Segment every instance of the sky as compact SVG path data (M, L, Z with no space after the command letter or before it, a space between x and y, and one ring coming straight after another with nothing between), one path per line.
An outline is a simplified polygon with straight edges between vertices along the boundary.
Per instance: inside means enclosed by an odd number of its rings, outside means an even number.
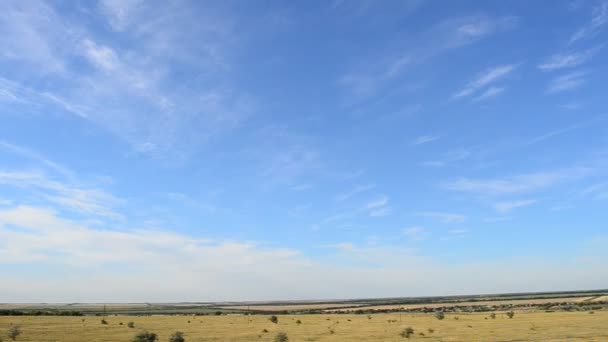
M364 1L146 1L140 0L64 1L0 1L0 302L149 302L358 298L598 289L608 285L608 87L608 1Z

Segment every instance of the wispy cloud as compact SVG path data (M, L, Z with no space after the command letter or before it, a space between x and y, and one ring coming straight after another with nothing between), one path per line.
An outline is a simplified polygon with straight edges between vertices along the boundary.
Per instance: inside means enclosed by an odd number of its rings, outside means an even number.
M552 56L545 62L537 66L541 71L552 71L561 69L577 67L587 62L592 59L603 46L601 45L596 47L581 51L576 52L564 53L560 53Z
M581 196L587 196L592 197L596 199L608 199L608 182L601 182L589 186L582 190L580 193Z
M447 224L456 223L461 223L465 222L467 218L465 215L461 214L442 212L421 212L416 214L419 216L435 219L443 223L449 223Z
M420 136L413 140L410 144L412 146L416 146L428 143L439 139L439 136L435 136L423 135L425 136Z
M340 202L346 201L347 200L361 193L362 193L366 192L375 188L375 185L371 184L367 184L369 185L358 185L356 186L351 190L347 192L340 194L335 197L335 201Z
M115 219L122 217L113 209L116 205L122 202L122 200L100 189L88 187L83 187L50 179L41 173L0 171L0 184L36 191L39 198L64 208L81 213L101 216Z
M154 157L181 160L191 154L193 149L235 128L255 111L255 102L246 90L240 89L225 76L230 63L226 52L229 48L227 43L234 34L233 16L211 5L206 7L204 20L188 8L189 4L173 3L168 6L152 6L139 1L118 1L106 0L95 6L83 5L91 15L98 14L120 38L121 44L116 44L99 33L100 29L92 28L92 21L77 21L65 18L70 15L58 10L53 4L36 1L24 2L1 2L0 7L0 43L9 53L0 54L0 60L7 61L19 67L20 75L9 71L2 76L14 83L10 92L0 84L0 93L5 102L9 100L21 111L43 102L53 102L56 109L82 117L127 141L137 151ZM175 80L186 68L198 76L196 82L176 86Z
M500 202L493 204L494 209L500 213L504 214L509 212L515 209L527 206L534 204L538 202L536 199L524 199L526 200L522 200L510 201Z
M592 9L591 18L589 22L574 33L571 37L569 42L572 43L591 37L599 33L608 22L608 1L601 1Z
M583 85L586 81L585 77L587 74L587 72L581 71L576 71L568 74L557 77L552 80L547 88L546 92L549 94L553 94L576 89Z
M516 27L519 19L515 17L496 17L485 15L476 15L454 18L442 21L427 30L418 33L408 40L408 44L392 49L384 53L391 57L370 56L375 62L363 61L353 69L357 71L348 72L341 76L338 83L349 91L350 95L355 98L355 102L372 97L383 87L402 76L412 66L425 62L448 51L473 44L494 34L510 30Z
M409 227L402 229L401 233L409 239L416 240L421 240L423 239L429 234L426 228L419 226L411 226L413 227Z
M465 160L471 157L473 153L470 149L466 148L459 149L453 150L446 153L440 158L433 160L429 160L421 163L422 165L430 167L443 167L453 163Z
M498 87L492 86L488 88L482 93L473 99L474 102L477 102L482 101L496 97L505 92L506 88L504 87Z
M12 154L28 159L41 164L62 175L70 178L74 177L74 172L66 167L55 162L41 155L35 151L25 147L9 143L4 141L0 141L0 149Z
M457 99L469 96L475 93L479 90L493 83L503 79L514 71L519 66L515 64L511 64L509 65L502 65L490 68L487 69L481 72L471 81L462 89L455 93L452 97L453 99ZM492 91L496 93L496 90Z
M523 193L541 189L555 185L562 182L581 178L590 173L591 170L587 168L572 168L553 171L522 174L504 178L484 179L475 179L463 178L443 184L443 187L449 190L474 194L479 195L501 195Z
M366 204L365 208L371 217L381 217L389 215L391 211L389 204L389 199L386 195L379 198L371 201Z
M533 138L522 144L522 146L527 146L542 142L550 139L576 130L582 128L586 127L594 123L596 123L602 118L596 118L582 122L569 126L551 131Z

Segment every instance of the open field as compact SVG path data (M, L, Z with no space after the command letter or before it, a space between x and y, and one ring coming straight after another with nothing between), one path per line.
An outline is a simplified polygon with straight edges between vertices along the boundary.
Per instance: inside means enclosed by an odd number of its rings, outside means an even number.
M266 315L178 316L107 316L107 325L100 324L102 317L90 316L83 317L15 316L0 317L0 332L4 337L11 323L19 325L23 332L16 341L47 342L71 342L94 341L108 342L131 341L136 333L145 329L159 335L159 341L167 341L170 334L177 330L184 332L187 342L206 341L272 341L278 331L286 332L290 341L403 341L408 340L398 335L408 326L415 330L410 340L429 341L608 341L608 311L584 312L563 312L517 311L513 319L508 319L504 313L497 312L496 319L489 318L489 313L457 314L447 314L444 320L438 320L431 314L388 314L360 315L349 314L313 315L290 315L278 316L278 324L271 323ZM126 327L129 321L135 322L135 328Z
M392 310L401 308L405 309L432 308L446 308L458 306L464 307L462 306L509 305L528 305L533 306L552 303L569 303L592 302L600 301L596 298L605 298L605 296L600 297L571 297L555 298L533 299L500 300L488 301L463 302L443 303L418 304L388 305L376 305L362 307L367 310ZM329 310L326 311L353 311L358 309L358 307L348 307Z

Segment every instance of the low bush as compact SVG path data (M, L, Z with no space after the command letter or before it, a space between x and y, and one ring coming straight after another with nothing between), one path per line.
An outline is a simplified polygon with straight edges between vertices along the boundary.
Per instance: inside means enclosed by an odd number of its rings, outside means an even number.
M18 327L20 326L11 326L9 329L8 333L8 337L12 340L16 340L19 335L21 334L21 329Z
M404 337L409 339L414 333L414 329L411 327L406 327L400 334L400 336Z
M169 338L169 342L185 342L185 338L183 337L183 333L179 331L177 331Z
M277 342L288 342L289 339L288 338L287 334L283 332L278 332L275 336L274 341Z
M154 333L152 333L145 331L139 333L134 337L133 342L153 342L157 341L157 335Z

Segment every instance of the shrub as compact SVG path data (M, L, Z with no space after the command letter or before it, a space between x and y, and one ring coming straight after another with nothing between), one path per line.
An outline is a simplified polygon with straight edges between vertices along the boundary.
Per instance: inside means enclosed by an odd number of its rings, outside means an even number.
M8 333L8 337L12 340L16 340L17 338L21 333L21 331L19 327L17 326L11 326L9 329Z
M434 329L430 328L429 327L428 332L432 334L433 332L434 334Z
M106 325L109 323L104 319L102 319L101 322L102 325Z
M455 315L454 320L459 320L459 318L460 317L456 316Z
M127 326L130 328L134 328L135 327L134 322L130 321L132 322L128 322Z
M157 341L157 335L154 333L152 333L145 331L139 333L134 337L133 342L153 342Z
M409 339L414 333L414 329L411 327L407 327L409 328L405 328L400 334L400 336L404 337Z
M301 324L302 323L301 320L298 319L296 322L296 324Z
M268 330L267 329L263 329L262 332L264 333L268 333Z
M496 318L496 314L495 313L491 313L490 316L491 319L495 319Z
M169 342L185 342L185 338L183 337L183 333L179 331L177 331L169 338Z
M289 340L287 334L283 332L278 332L275 337L274 340L276 342L287 342Z
M513 311L509 311L506 313L509 319L512 319L513 318L515 313Z
M434 314L435 318L437 318L439 320L443 320L445 317L445 315L443 311L436 311Z
M274 315L272 315L269 319L272 323L277 324L278 322L278 317Z

